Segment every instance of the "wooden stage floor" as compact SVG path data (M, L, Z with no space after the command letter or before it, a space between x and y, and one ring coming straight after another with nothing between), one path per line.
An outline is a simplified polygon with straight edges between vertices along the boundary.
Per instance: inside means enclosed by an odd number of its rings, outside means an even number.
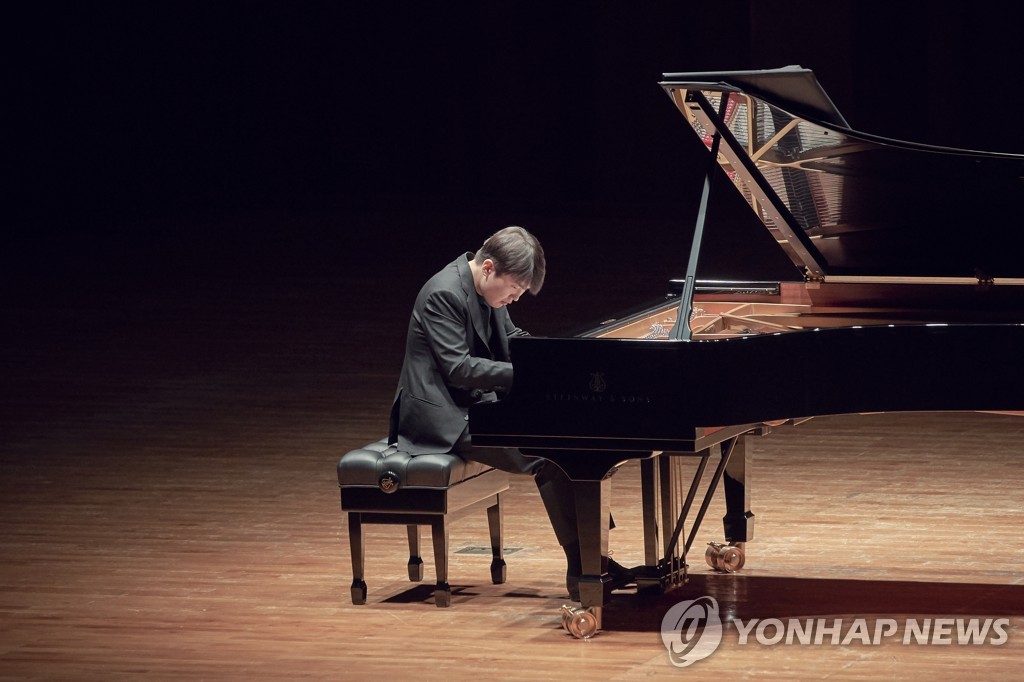
M487 557L456 553L451 559L452 607L438 610L431 601L432 557L426 542L427 583L411 585L405 577L404 531L396 526L368 528L367 605L350 604L351 567L333 466L344 451L382 436L415 284L444 262L416 266L406 255L398 270L353 267L345 275L243 272L234 276L148 277L137 287L133 276L88 278L82 286L41 287L6 301L0 427L0 679L368 679L676 679L691 673L721 679L1019 679L1024 652L1024 476L1019 468L1024 419L978 413L824 417L753 440L756 532L742 573L716 576L703 564L703 543L719 539L722 499L716 499L692 557L690 585L657 598L618 594L605 609L606 631L591 641L577 641L562 631L558 609L566 601L562 558L530 480L514 479L507 506L508 582L490 585ZM673 603L713 595L732 619L880 619L994 617L1009 619L1007 643L974 645L864 644L741 644L728 630L717 653L685 670L671 666L660 633L661 619ZM629 463L613 479L614 557L626 565L642 560L637 466ZM454 549L488 544L484 515L455 524L451 539ZM542 329L556 321L527 311L549 305L545 295L516 305ZM566 305L574 295L552 281L550 304Z

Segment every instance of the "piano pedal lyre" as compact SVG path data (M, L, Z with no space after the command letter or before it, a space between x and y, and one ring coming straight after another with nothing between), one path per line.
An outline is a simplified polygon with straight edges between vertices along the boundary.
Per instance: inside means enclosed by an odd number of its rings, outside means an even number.
M578 639L587 640L598 632L601 627L601 607L584 608L572 605L563 605L561 609L562 613L562 623L564 630Z
M745 548L742 542L728 544L716 542L709 542L705 555L706 562L715 572L732 573L741 570L745 562Z

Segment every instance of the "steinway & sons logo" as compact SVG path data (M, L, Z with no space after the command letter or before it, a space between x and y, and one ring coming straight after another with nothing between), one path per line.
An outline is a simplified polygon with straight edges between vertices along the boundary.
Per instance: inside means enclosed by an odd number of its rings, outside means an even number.
M601 371L594 371L589 373L589 379L586 384L587 390L571 391L562 392L558 391L550 391L546 393L545 398L548 402L569 402L610 404L608 405L649 404L653 402L649 394L618 393L610 384L605 373Z

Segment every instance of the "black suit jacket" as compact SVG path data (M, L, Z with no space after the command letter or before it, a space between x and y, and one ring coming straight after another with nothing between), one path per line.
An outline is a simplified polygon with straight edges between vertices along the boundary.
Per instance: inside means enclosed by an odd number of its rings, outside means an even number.
M409 324L405 356L391 415L389 441L413 455L450 452L467 426L469 406L477 402L497 399L496 391L512 387L513 371L508 352L508 337L527 334L513 324L505 307L491 309L492 321L488 325L486 305L476 291L469 264L474 254L466 253L457 258L427 281L417 296Z

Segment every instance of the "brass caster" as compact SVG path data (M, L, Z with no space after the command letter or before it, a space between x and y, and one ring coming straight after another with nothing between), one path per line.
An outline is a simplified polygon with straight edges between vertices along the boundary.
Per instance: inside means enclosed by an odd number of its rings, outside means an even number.
M745 563L745 550L741 543L736 545L713 542L709 542L705 555L706 562L715 571L727 573L732 573L742 569Z
M562 623L564 630L578 639L587 640L596 634L600 627L600 616L594 609L585 609L571 605L563 605L561 609L562 613Z

